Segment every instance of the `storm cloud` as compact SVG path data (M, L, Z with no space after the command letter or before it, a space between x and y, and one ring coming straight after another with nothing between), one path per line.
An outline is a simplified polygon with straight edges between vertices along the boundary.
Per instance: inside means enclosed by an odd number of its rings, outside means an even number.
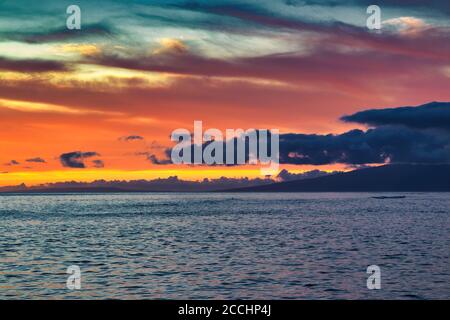
M395 125L402 125L413 128L424 129L431 129L429 128L450 130L450 102L434 102L415 107L405 107L381 109L375 109L358 112L352 115L345 116L340 119L346 122L353 122L372 126Z
M366 164L395 163L450 163L450 131L446 130L450 128L450 103L438 103L434 102L416 107L403 107L388 109L362 111L350 116L343 117L343 121L351 121L376 126L367 130L354 129L341 134L312 134L292 133L279 135L280 159L280 164L311 165L325 165L337 163L360 167ZM171 149L166 149L165 154L167 159L161 160L152 155L147 155L149 160L154 164L166 164L170 162ZM248 139L245 137L246 163L249 159L249 148ZM211 142L207 142L202 145L203 151ZM233 147L237 149L237 139L234 138ZM191 144L191 158L195 152ZM226 144L222 142L222 149L226 150ZM270 151L270 142L268 147ZM235 154L235 163L237 159Z
M280 136L280 163L321 165L337 163L350 164L393 163L435 163L450 162L450 135L442 135L432 132L416 130L410 128L397 126L385 126L364 131L360 130L352 130L342 134L336 135L294 134L288 134Z
M316 165L338 163L353 165L358 165L376 163L446 163L450 162L450 102L432 102L415 107L402 107L361 111L341 118L344 122L353 122L375 127L366 131L358 130L352 130L342 134L335 135L295 134L288 134L280 137L280 162L296 164L312 164Z

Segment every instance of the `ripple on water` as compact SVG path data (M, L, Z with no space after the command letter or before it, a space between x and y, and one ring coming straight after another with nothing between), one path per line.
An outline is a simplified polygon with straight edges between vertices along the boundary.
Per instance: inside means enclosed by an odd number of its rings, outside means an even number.
M95 298L112 299L157 298L276 299L373 299L385 298L396 299L448 299L450 292L449 248L450 244L449 222L450 194L422 193L406 194L406 198L380 202L369 193L249 194L160 194L32 195L0 196L0 298ZM373 264L380 265L382 272L382 289L377 292L366 290L366 267ZM69 265L79 265L82 273L82 290L70 291L65 288L67 277L66 270Z

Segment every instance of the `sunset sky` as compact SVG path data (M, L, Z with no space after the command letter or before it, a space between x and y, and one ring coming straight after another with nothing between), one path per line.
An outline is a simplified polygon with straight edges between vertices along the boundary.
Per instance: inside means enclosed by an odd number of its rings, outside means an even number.
M450 101L450 1L380 1L382 30L369 30L366 26L368 1L302 1L298 0L194 1L168 0L162 1L31 1L0 1L0 160L0 186L24 183L28 185L56 181L127 180L177 176L184 179L200 179L206 177L256 177L260 175L259 166L226 167L157 165L151 156L162 159L166 148L171 148L170 133L177 128L192 129L194 120L202 120L205 128L256 128L279 129L282 134L339 135L354 129L367 130L372 123L365 121L341 121L341 117L366 110L422 105L434 101ZM330 161L291 162L281 166L293 172L315 169L328 170L348 170L362 161ZM68 30L66 9L71 3L81 7L81 30Z

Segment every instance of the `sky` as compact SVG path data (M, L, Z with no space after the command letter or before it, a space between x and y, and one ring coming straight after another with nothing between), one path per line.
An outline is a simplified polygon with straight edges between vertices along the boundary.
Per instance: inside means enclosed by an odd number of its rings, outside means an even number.
M169 135L177 128L192 129L194 120L202 120L204 128L233 129L263 128L280 130L281 168L295 173L315 169L330 171L394 162L445 162L450 160L448 104L427 104L434 101L450 102L450 1L378 1L381 11L381 30L371 30L366 26L368 1L307 0L183 1L176 0L154 1L27 1L0 1L0 170L0 186L24 183L28 185L51 182L74 181L152 179L173 176L190 180L222 177L260 177L259 167L249 165L235 166L185 166L163 164L167 149L173 146ZM73 3L81 8L81 30L68 30L66 8ZM423 118L430 124L416 125Z

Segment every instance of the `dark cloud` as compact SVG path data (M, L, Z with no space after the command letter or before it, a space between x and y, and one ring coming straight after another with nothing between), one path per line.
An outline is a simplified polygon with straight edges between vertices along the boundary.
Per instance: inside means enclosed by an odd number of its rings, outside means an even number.
M25 161L27 162L38 163L45 163L47 162L43 159L39 157L35 157L35 158L26 159Z
M384 126L366 131L354 130L338 135L290 134L280 135L280 163L321 165L337 163L352 164L385 163L433 163L450 162L450 135L437 134L429 131L416 130L402 126Z
M12 160L4 165L9 166L19 165L21 163L15 160Z
M293 133L280 135L280 163L285 164L310 165L323 165L339 163L357 167L366 164L393 163L450 163L450 131L432 130L450 127L447 115L449 103L431 103L418 107L403 107L392 109L387 109L387 114L402 114L398 121L386 121L392 117L385 117L380 122L381 126L364 131L357 129L340 134L330 134L326 135ZM169 160L160 160L151 154L145 154L153 164L168 164ZM247 163L249 159L248 152L249 148L248 139L245 137L245 159ZM225 163L226 146L222 141L221 146L224 151L224 157L223 162ZM166 159L169 159L171 154L170 148L165 151ZM191 144L191 163L193 163L194 146ZM237 137L232 144L237 151ZM203 151L211 142L207 142L202 145ZM238 162L235 153L234 165ZM270 150L270 139L268 139L268 150ZM425 124L419 124L422 118ZM374 110L383 113L385 110Z
M72 152L61 154L59 158L61 163L64 167L77 168L86 168L84 161L84 159L92 157L99 156L99 154L95 152L88 152L74 151L76 152Z
M362 111L349 116L341 117L343 121L367 124L376 127L366 131L354 130L339 135L289 134L280 136L280 163L311 164L318 165L323 164L342 163L352 165L361 165L375 163L450 163L450 102L434 102L415 107L403 107Z
M205 142L201 145L190 144L190 163L195 164L195 150L197 146L201 149L201 153L204 154L204 150L213 142L217 143L217 147L223 150L223 156L221 160L223 165L230 166L238 165L244 163L249 163L250 157L249 151L250 149L250 136L256 136L256 153L259 154L260 146L259 140L260 130L248 130L247 134L241 135L225 142L224 140L214 141L214 140ZM150 153L146 152L139 153L136 155L146 155L147 159L154 164L171 164L172 162L171 158L172 152L172 148L166 148L164 151L164 158L161 159ZM267 141L267 156L271 158L271 132L267 131L266 137ZM233 160L228 163L226 158L228 145L232 147L235 151ZM245 153L241 163L239 161L237 151L242 143L243 147L244 145ZM184 149L179 151L179 156L183 158ZM211 154L215 158L216 158L214 150ZM207 164L213 166L222 164ZM202 164L206 164L204 157Z
M156 155L152 154L151 154L147 156L147 159L153 164L161 165L170 164L172 163L171 159L159 159Z
M0 57L0 70L5 70L9 71L34 73L56 71L67 71L71 69L65 64L61 62L46 60L19 60L11 59Z
M96 159L97 160L93 160L92 162L94 166L94 167L99 168L103 168L104 166L104 162L102 160Z
M450 130L450 102L433 102L416 107L405 107L367 110L355 113L355 114L342 117L341 120L348 122L352 122L364 124L372 126L393 125L402 125L414 128L424 129L429 128L434 128Z
M162 150L165 152L166 156L164 159L159 158L154 154L148 151L140 152L135 153L135 155L140 156L145 156L145 157L149 162L153 164L162 165L171 164L172 162L170 158L170 153L171 149L165 149L167 150Z
M144 140L144 137L137 135L131 135L129 136L124 136L119 138L120 141L127 141L125 142L139 140Z

